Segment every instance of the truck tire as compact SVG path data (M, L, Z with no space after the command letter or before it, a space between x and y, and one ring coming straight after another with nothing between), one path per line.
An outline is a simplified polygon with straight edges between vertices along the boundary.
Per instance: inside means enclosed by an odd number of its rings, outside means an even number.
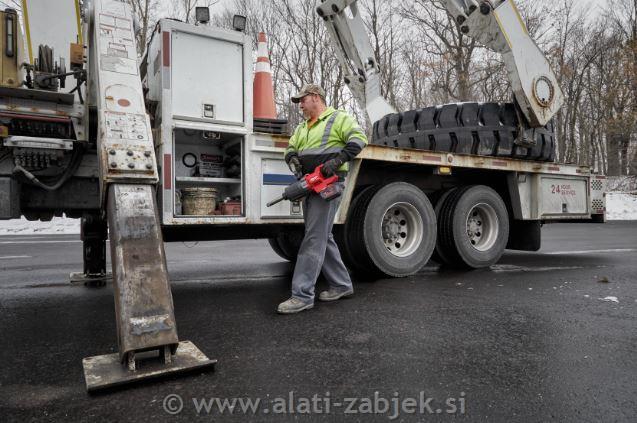
M373 185L365 188L353 198L345 224L341 232L335 238L344 263L355 275L357 279L365 281L378 279L384 275L376 269L369 257L361 246L364 246L363 232L364 214L373 196L381 187Z
M539 161L555 161L555 143L554 128L551 121L546 127L536 129L535 134L536 146L532 148L524 148L513 144L517 135L518 117L513 103L461 103L426 108L388 115L374 123L372 144L395 147L473 155L505 157Z
M371 270L367 272L393 277L403 277L415 274L428 262L434 250L436 241L436 222L435 213L427 196L416 186L402 182L387 184L381 188L367 191L360 197L353 212L349 239L351 250L359 266Z
M268 241L272 249L277 255L285 260L290 261L291 261L291 257L287 256L279 245L278 242L277 238L269 238Z
M438 236L441 255L450 266L474 269L489 267L500 259L507 245L509 233L509 217L505 204L499 195L492 188L481 185L462 187L454 191L445 199L440 211L440 220L438 224Z
M450 195L457 190L457 188L453 188L448 190L440 192L435 198L435 205L434 210L436 215L436 219L439 233L439 227L441 220L440 215L443 204ZM431 259L442 265L450 264L449 258L445 256L445 253L440 243L440 237L437 238L436 246Z
M277 235L277 237L268 239L270 245L276 254L278 254L281 258L295 263L304 234L302 231L290 231L288 232L282 232Z

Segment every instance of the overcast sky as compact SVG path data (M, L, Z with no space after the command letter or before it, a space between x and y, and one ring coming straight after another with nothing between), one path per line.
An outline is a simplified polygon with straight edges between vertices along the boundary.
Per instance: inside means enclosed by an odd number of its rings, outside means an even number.
M612 0L575 0L579 3L584 3L582 4L590 3L593 13L598 13L608 7ZM213 11L221 10L226 5L232 7L234 0L220 0L219 3L212 7ZM547 3L552 4L559 3L561 0L526 0L529 1L538 1ZM520 0L517 1L519 4Z
M600 14L610 6L612 0L575 0L576 4L583 5L579 7L586 7L588 4L591 9L591 17L594 17ZM234 0L219 0L219 2L210 8L213 14L222 10L227 7L232 11L234 7ZM525 0L526 1L539 2L551 5L560 3L564 0ZM160 0L164 6L162 9L168 11L171 0ZM516 0L517 3L521 3L523 0Z

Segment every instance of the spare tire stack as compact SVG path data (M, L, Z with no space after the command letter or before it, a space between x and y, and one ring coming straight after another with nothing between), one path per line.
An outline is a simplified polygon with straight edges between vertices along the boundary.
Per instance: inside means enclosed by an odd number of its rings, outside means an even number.
M470 154L482 156L504 157L528 160L553 162L555 158L555 139L553 123L551 121L546 127L535 130L536 145L528 149L514 144L518 130L518 117L513 103L460 103L431 107L388 115L374 123L372 144L403 148L462 154Z

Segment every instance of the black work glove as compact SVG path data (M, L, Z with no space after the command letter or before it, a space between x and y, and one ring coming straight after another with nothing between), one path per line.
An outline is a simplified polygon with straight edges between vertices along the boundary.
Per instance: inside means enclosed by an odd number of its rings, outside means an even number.
M334 175L343 164L344 162L340 157L336 157L336 158L331 159L324 163L322 169L321 167L321 172L324 177L329 177Z
M295 176L298 180L299 179L303 176L302 167L302 166L298 158L299 157L292 156L294 157L291 157L287 164L290 170Z

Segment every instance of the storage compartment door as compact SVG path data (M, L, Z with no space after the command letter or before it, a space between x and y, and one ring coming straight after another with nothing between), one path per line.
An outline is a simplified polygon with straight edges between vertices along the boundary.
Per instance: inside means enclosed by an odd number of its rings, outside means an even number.
M243 47L239 44L194 34L179 32L172 32L172 93L173 113L175 117L203 119L208 121L244 125L244 104Z
M589 203L588 188L586 179L578 179L571 177L547 176L541 176L539 186L540 206L539 215L544 218L549 218L553 216L565 217L575 215L587 215L591 212L588 207Z
M290 202L285 200L271 207L266 206L267 203L281 196L285 188L290 184L296 182L296 178L291 174L284 160L268 159L262 159L261 202L261 218L294 217L302 217L302 212L300 202Z

